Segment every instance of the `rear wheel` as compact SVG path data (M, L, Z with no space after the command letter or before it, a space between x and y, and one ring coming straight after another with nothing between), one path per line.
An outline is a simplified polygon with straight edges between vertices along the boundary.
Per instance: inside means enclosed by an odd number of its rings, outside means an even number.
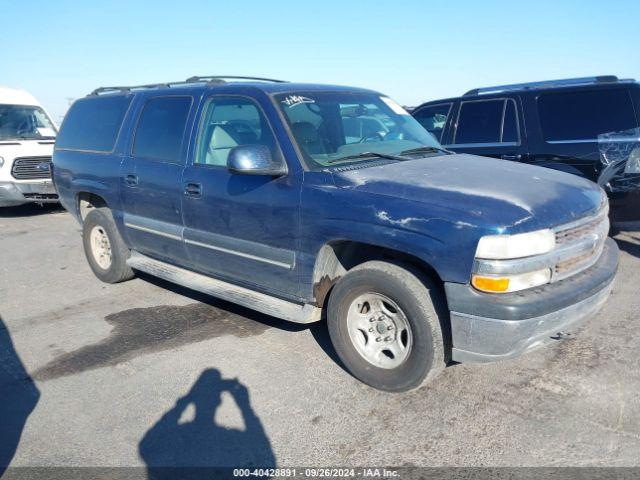
M349 271L335 286L329 299L327 321L333 345L346 367L356 378L376 388L389 391L405 391L417 387L435 377L445 366L443 338L438 311L444 307L440 291L436 284L410 267L378 261L371 261L360 265Z
M119 234L109 208L98 208L90 211L84 220L83 229L83 244L87 260L95 275L105 283L116 283L131 279L134 275L133 271L126 263L130 253Z

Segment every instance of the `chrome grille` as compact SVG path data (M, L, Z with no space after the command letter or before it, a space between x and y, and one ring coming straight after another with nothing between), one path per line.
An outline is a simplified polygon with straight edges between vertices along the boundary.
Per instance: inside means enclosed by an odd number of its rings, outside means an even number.
M13 177L20 180L29 179L51 179L51 157L21 157L14 160L11 172ZM42 167L47 164L47 168Z
M596 215L555 229L557 250L567 252L559 258L554 268L552 281L557 281L566 278L586 269L596 263L602 253L609 230L608 205L606 203Z

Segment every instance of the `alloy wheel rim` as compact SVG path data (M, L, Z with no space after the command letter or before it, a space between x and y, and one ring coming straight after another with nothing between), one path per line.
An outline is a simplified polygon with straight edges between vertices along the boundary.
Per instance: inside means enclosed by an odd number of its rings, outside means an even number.
M110 268L112 261L112 254L110 242L105 230L102 226L97 225L92 228L90 235L90 242L92 254L96 262L102 269L106 270Z
M410 325L404 312L394 301L379 293L365 293L354 299L349 307L347 317L347 326L350 339L357 352L369 363L379 368L388 369L396 368L405 362L411 351L413 340Z

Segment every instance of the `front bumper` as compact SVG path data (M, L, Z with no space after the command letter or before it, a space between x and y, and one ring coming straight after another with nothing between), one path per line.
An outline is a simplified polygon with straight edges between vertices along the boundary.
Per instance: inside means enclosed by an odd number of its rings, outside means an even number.
M15 206L31 202L40 203L55 203L59 201L55 188L51 180L41 180L30 182L0 182L0 207Z
M516 357L561 337L566 333L576 328L601 308L610 294L617 269L619 252L615 242L608 237L603 251L597 263L585 271L564 280L526 291L500 295L480 293L468 285L447 283L445 287L451 313L452 359L461 362L488 362Z

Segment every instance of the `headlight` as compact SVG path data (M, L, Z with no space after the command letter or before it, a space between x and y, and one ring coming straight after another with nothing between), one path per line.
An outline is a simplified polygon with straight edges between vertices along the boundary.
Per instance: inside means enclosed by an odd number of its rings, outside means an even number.
M491 259L502 260L519 258L546 253L552 251L555 247L555 233L549 229L514 235L491 235L482 237L479 242L476 253L476 258L483 259Z
M476 253L476 264L501 264L501 260L514 262L518 259L547 253L553 251L556 245L555 234L550 228L527 233L511 235L491 235L482 237L479 242ZM479 268L472 276L471 282L474 287L480 291L492 293L506 293L518 291L542 285L550 282L552 273L550 267L529 272L508 274L490 274L476 273L488 270Z

